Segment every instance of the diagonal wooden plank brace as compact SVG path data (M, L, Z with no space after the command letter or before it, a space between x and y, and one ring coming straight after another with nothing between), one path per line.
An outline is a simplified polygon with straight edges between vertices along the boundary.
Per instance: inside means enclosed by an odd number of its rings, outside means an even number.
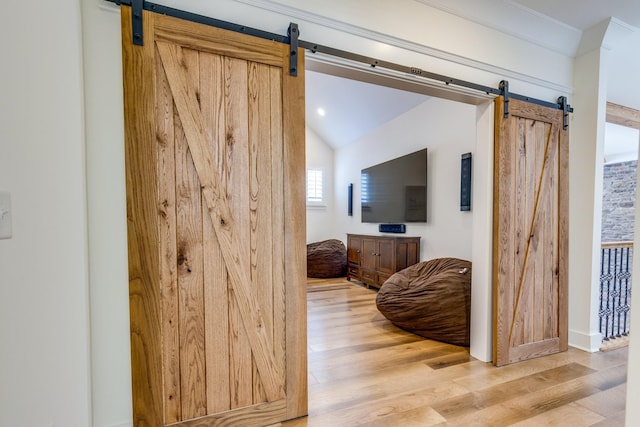
M520 309L520 302L523 290L524 281L529 264L531 241L531 236L533 235L536 222L539 216L539 212L538 208L539 204L540 194L547 190L548 182L544 178L550 174L554 164L557 147L559 143L559 126L552 122L545 142L543 163L536 187L536 191L532 216L529 226L529 230L525 252L525 262L520 273L517 292L516 299L512 312L512 318L513 320ZM512 343L512 335L515 322L512 322L509 332L509 342Z
M241 313L242 321L250 342L255 360L268 400L274 401L284 396L282 373L278 371L272 351L273 345L268 336L258 302L250 287L250 281L245 270L241 266L241 257L237 246L234 242L234 222L226 196L222 190L214 159L207 147L208 145L201 114L194 89L189 84L182 70L184 66L179 60L179 47L165 42L157 42L157 46L194 163L202 189L202 193L218 239L231 282L233 293Z

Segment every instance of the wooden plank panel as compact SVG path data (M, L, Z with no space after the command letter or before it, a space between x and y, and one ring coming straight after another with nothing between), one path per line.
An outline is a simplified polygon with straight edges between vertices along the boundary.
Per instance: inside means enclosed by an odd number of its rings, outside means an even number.
M207 408L208 413L216 413L229 410L231 396L229 363L229 313L228 276L220 246L217 240L211 219L203 205L203 240L205 256L204 265L205 330L206 354L206 374ZM200 103L203 119L203 124L210 142L209 146L216 165L216 170L223 171L226 167L225 120L226 122L224 92L224 61L220 56L200 52ZM226 174L220 174L221 188L226 192L227 185Z
M510 99L510 105L511 107L510 112L514 118L515 117L548 123L557 123L562 124L562 114L560 110L528 102L515 99Z
M514 204L509 207L515 213L513 220L515 226L514 235L515 252L510 255L515 258L514 275L514 281L505 285L512 287L514 302L514 308L510 314L511 328L509 335L509 346L515 346L520 345L525 342L525 334L526 320L523 316L524 312L514 309L520 305L520 298L522 298L522 285L528 285L527 280L523 280L526 276L527 258L528 254L527 250L530 232L529 228L532 209L530 205L528 186L531 182L529 178L530 148L528 133L529 127L526 120L518 117L514 119L517 130L517 135L515 151L515 168L511 178L514 182L515 193L514 198Z
M263 381L267 395L273 400L283 395L283 389L278 383L279 374L275 370L271 349L272 345L265 334L264 322L261 316L259 305L252 293L246 271L239 266L240 254L239 248L236 244L236 227L226 196L220 192L219 176L213 168L214 162L207 150L200 111L197 107L197 95L185 81L185 77L179 71L181 67L176 48L164 43L157 43L175 100L200 180L203 195L206 202L224 254L225 260L233 286L233 294L242 313L243 326L247 332Z
M175 116L176 158L175 164L176 174L177 259L180 333L180 367L182 418L187 419L206 415L205 363L204 322L204 301L203 286L204 280L202 237L202 205L200 189L201 185L195 168L193 154L190 150L179 115ZM183 49L178 51L178 60L183 66L187 84L195 91L199 92L199 77L198 52L191 50Z
M181 418L180 357L179 310L176 254L177 242L175 155L175 131L173 98L160 59L156 56L156 139L158 143L158 185L160 273L159 282L162 298L163 381L164 389L164 419L166 423L178 422Z
M560 241L568 241L568 230L561 231L558 226L559 222L565 220L568 215L568 210L561 211L558 202L560 197L567 197L567 194L559 195L559 180L564 176L568 177L567 169L563 170L560 168L559 157L561 152L559 133L564 132L558 122L549 125L549 147L547 151L547 180L545 180L547 197L547 219L546 241L549 245L545 250L544 262L547 267L544 278L544 296L543 303L544 307L542 311L549 310L541 321L541 329L545 332L544 339L559 337L559 351L567 350L566 343L559 334L559 326L558 312L563 303L558 296L559 287L567 287L567 282L559 283L559 272L567 270L567 264L562 264L558 256Z
M280 66L286 59L288 68L288 48L282 49L283 45L274 41L253 37L229 37L229 31L211 26L178 19L163 15L157 15L155 27L156 40L166 42L215 54L259 63Z
M235 216L234 220L237 225L236 243L240 255L237 261L245 271L250 272L250 255L248 243L250 238L250 220L248 183L249 158L247 112L247 61L225 58L226 124L227 166L224 171L227 181L226 193L231 210ZM230 348L231 408L239 408L253 404L253 375L251 347L248 335L243 327L241 309L233 296L233 284L229 282L230 301L229 299L230 319L229 327L231 336ZM246 285L250 285L250 277Z
M271 185L272 199L272 226L273 230L272 243L273 327L274 360L280 372L285 372L286 330L286 309L285 242L284 237L286 233L284 203L285 198L284 189L284 172L281 165L284 157L283 136L282 69L275 67L271 67L269 84L271 105L270 135L271 157L271 171L281 171L281 173L272 173Z
M555 145L555 155L549 159L553 164L551 172L547 178L549 189L547 202L548 206L548 226L547 230L549 242L549 246L545 248L545 255L544 264L558 266L558 243L559 239L558 226L558 217L560 213L558 209L558 200L559 152L558 148L559 140L558 135L551 127L548 132L552 132L552 138L551 143ZM557 317L558 303L557 293L558 287L557 275L554 269L546 269L543 280L543 306L540 311L543 313L542 324L543 339L558 336L558 321Z
M287 232L284 238L285 249L286 313L287 326L286 333L287 348L286 353L287 419L307 415L308 395L307 386L306 325L306 247L305 168L294 165L305 165L305 112L303 107L305 103L304 94L304 49L298 49L298 76L292 76L288 73L283 73L283 118L284 154L281 165L282 171L274 170L274 173L281 173L284 177L284 192L285 196L284 211L287 215L285 220ZM288 47L282 45L283 57L281 69L288 70ZM299 106L299 108L291 108L287 106Z
M494 254L493 258L494 266L494 279L493 290L494 308L501 304L510 308L514 303L513 287L508 285L516 283L516 273L512 255L516 253L515 228L513 223L502 212L512 212L514 204L515 184L513 177L515 165L515 149L506 141L513 141L517 134L517 130L512 122L496 120L496 135L503 135L496 140L494 168ZM510 340L509 333L513 317L497 316L497 311L494 311L494 330L493 361L499 365L507 363L505 359ZM496 117L502 117L504 112L504 103L500 97L495 100ZM498 286L505 283L507 286Z
M276 401L257 404L205 417L185 421L171 426L172 427L210 427L214 426L227 427L243 426L250 427L259 427L267 425L277 425L278 422L286 419L286 399L281 399Z
M531 302L531 322L530 341L535 342L544 340L544 302L545 272L552 271L551 264L544 262L548 259L545 254L551 249L547 244L553 245L553 235L549 233L547 229L551 213L548 202L551 194L548 180L553 178L551 173L543 174L545 161L553 161L552 158L544 160L547 151L548 143L543 144L537 143L535 150L535 168L537 180L535 188L535 193L539 199L537 203L539 212L536 219L534 238L535 261L532 297ZM534 141L550 141L547 137L551 130L550 126L540 121L535 121L532 127ZM541 188L549 190L543 192Z
M526 157L525 168L522 172L525 176L525 186L518 190L526 193L526 218L523 247L525 259L524 268L520 281L519 296L515 308L522 320L523 326L523 339L520 344L529 343L535 340L534 336L535 324L534 303L538 277L537 276L540 267L538 247L540 239L539 231L540 225L539 199L540 183L540 178L542 174L542 160L539 152L544 149L544 145L540 143L539 134L536 130L539 122L527 119L521 119L525 126L524 143L526 147Z
M543 341L523 344L517 347L511 349L511 362L523 360L533 357L538 357L558 352L559 341L557 337L555 338L550 338Z
M253 386L252 384L253 374L250 342L242 325L241 310L238 305L237 301L233 297L233 287L229 285L229 296L230 294L229 307L230 361L230 374L231 408L234 409L251 405L253 402Z
M558 147L557 147L559 163L558 170L558 214L554 216L558 219L558 243L557 241L558 254L557 269L555 273L557 280L557 335L560 339L560 351L566 351L568 347L568 276L569 225L568 223L569 201L569 129L564 130L558 123L556 130L558 137Z
M550 208L549 202L552 196L553 166L544 169L547 164L553 165L553 156L549 152L553 143L551 131L551 126L541 122L536 125L536 138L540 141L546 141L545 144L539 144L538 155L541 172L538 196L538 217L536 227L539 245L537 249L536 266L536 286L534 304L534 310L536 314L534 341L540 341L546 338L545 333L545 313L547 309L544 299L547 273L553 270L553 258L548 262L547 254L556 237L549 227L554 213Z
M530 196L533 199L529 240L526 250L527 254L525 270L522 280L527 282L521 288L522 297L516 301L515 312L524 311L532 312L535 308L533 298L534 289L541 285L539 270L544 269L555 269L555 266L539 265L543 259L538 256L538 247L541 236L541 228L544 222L544 210L541 203L542 196L549 192L548 181L543 178L550 174L553 169L552 162L546 160L554 157L556 152L554 145L548 146L552 133L548 132L530 136L532 138L536 137L535 144L545 147L549 146L549 149L543 149L545 162L540 162L540 170L530 174L530 179L534 179L536 183ZM512 353L518 360L522 358L521 353L533 348L528 344L536 342L531 334L527 334L523 349L512 348ZM528 330L544 326L535 324L529 324ZM540 354L536 350L529 350L534 354ZM531 151L532 157L536 156L535 151ZM528 316L529 321L533 321L532 316ZM531 164L531 168L537 167ZM538 271L538 277L535 276ZM549 353L545 350L545 354Z
M540 253L537 261L538 265L537 285L541 298L536 302L537 312L544 313L546 307L552 307L557 314L557 294L553 292L545 292L547 279L551 282L551 286L555 287L554 273L558 268L557 261L553 255L556 251L558 236L557 232L552 229L559 215L558 211L553 208L555 185L558 170L556 161L558 153L557 134L559 128L555 125L547 124L544 129L540 131L539 140L545 142L543 169L541 173L537 218L538 223L536 230L540 240L545 243L544 247L539 249ZM536 328L541 331L545 332L546 316L542 316L537 319ZM549 335L542 335L539 339L552 339L557 337L557 333ZM552 314L550 320L553 324L557 324L557 315ZM557 331L557 326L552 329Z
M125 127L125 147L127 210L127 226L131 353L133 416L134 425L163 425L163 396L161 342L161 303L157 282L159 275L158 212L155 195L157 190L155 124L155 102L153 77L155 70L153 43L141 47L132 45L131 10L125 7L121 11ZM143 36L145 40L153 40L154 15L144 11L145 24Z
M254 293L260 302L266 332L273 343L273 321L272 268L271 260L272 254L271 244L273 235L272 223L271 182L272 169L270 146L271 139L270 112L269 66L254 63L250 63L248 69L248 81L249 163L250 227L250 244L251 276ZM266 400L257 368L254 363L254 373L253 377L254 387L254 403L262 402Z

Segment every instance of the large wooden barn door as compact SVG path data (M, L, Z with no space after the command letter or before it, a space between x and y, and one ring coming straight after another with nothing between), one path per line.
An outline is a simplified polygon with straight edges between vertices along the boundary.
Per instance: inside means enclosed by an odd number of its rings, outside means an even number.
M131 8L122 7L123 64L126 131L126 163L134 426L265 425L307 414L304 162L304 65L300 64L298 77L289 76L289 46L144 11L144 47L131 44Z
M512 99L509 103L509 117L504 119L504 98L496 99L496 132L494 186L494 337L493 361L497 366L566 350L568 337L568 303L567 299L568 273L568 130L563 130L563 111Z

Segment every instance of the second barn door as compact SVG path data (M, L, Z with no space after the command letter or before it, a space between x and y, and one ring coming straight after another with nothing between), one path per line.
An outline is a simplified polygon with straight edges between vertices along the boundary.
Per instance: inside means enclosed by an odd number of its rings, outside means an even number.
M495 166L494 175L494 266L493 270L494 316L494 343L493 362L498 366L566 350L568 345L568 141L568 130L563 129L563 111L513 99L509 100L509 116L504 118L504 97L496 100Z

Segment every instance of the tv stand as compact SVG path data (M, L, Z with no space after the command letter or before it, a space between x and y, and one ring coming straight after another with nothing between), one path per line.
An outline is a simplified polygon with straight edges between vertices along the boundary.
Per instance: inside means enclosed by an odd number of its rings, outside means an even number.
M362 282L368 287L378 288L394 273L419 262L420 250L420 237L375 236L371 235L347 234L347 255L348 261L347 280L355 279Z

